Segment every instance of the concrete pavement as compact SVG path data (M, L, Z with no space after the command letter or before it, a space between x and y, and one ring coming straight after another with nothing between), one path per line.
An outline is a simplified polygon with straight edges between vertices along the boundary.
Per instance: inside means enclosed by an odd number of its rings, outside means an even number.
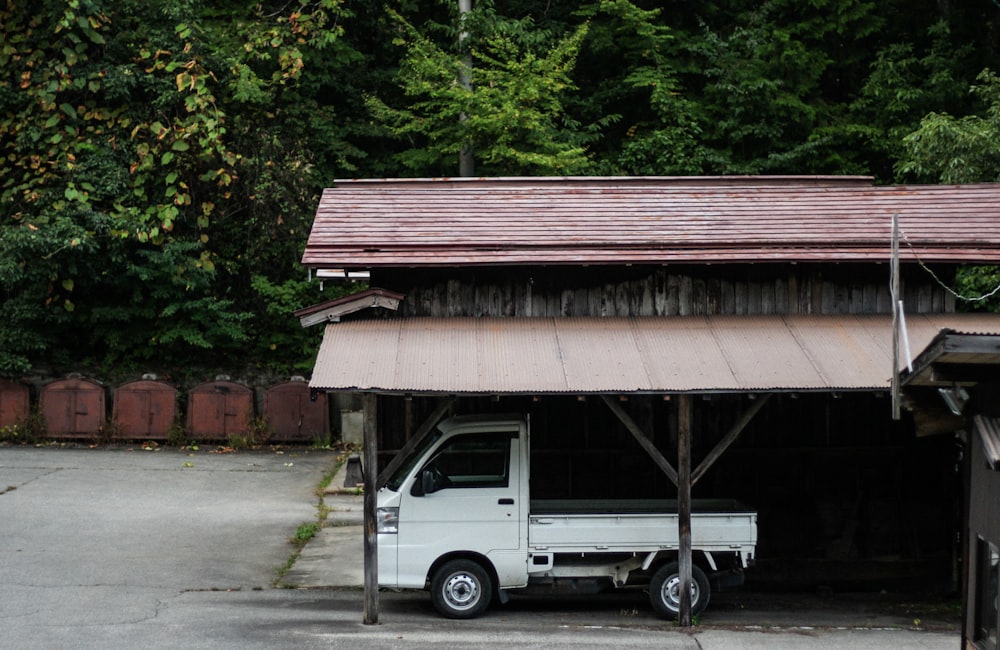
M332 470L337 455L331 451L307 449L270 452L215 453L210 445L196 451L166 448L148 452L137 446L102 449L0 447L0 497L1 546L0 576L8 581L18 581L38 586L63 584L70 575L74 583L93 585L151 584L189 589L269 588L276 568L292 552L287 541L301 523L316 520L316 486L324 473Z
M299 524L316 520L316 486L336 462L336 452L307 449L244 451L229 454L171 449L149 452L136 448L33 448L0 446L0 647L19 650L73 648L164 650L178 648L246 649L267 648L430 648L434 647L603 648L614 646L706 650L725 648L955 648L959 642L954 620L937 620L932 611L888 597L881 603L877 597L736 594L716 596L696 627L686 631L654 617L643 593L615 593L579 599L516 598L473 621L449 621L436 616L426 592L380 593L380 625L363 626L361 496L327 494L328 524L305 548L283 581L301 588L273 589L274 572L295 552L289 541Z
M347 463L342 463L323 497L324 505L329 509L325 525L303 549L292 567L280 580L283 586L307 588L327 587L361 589L364 583L363 560L363 496L352 486L344 486L347 475Z

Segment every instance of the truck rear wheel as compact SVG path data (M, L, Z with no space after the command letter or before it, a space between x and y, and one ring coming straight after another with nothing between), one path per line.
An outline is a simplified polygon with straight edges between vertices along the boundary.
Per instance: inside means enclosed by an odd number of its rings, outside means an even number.
M679 618L680 608L680 585L679 566L676 561L662 566L654 575L650 584L650 598L653 609L663 618L674 619ZM707 577L699 567L692 565L691 602L692 615L699 615L707 606L710 595L710 587Z
M459 559L446 562L436 571L431 582L431 593L432 603L439 613L447 618L460 619L476 618L486 610L492 598L493 588L489 573L476 561Z

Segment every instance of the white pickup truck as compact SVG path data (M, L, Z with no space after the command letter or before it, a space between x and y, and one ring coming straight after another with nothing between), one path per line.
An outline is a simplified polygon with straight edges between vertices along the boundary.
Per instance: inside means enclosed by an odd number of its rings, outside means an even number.
M572 588L575 594L587 589L635 587L648 588L653 609L664 618L677 618L680 607L676 502L664 500L530 500L529 423L520 417L450 417L420 443L377 492L378 586L395 589L429 589L434 606L444 617L469 619L483 613L494 599L505 603L511 590ZM692 614L699 614L709 602L711 575L738 573L752 562L756 541L756 513L733 501L693 501L692 520L693 579L691 585Z

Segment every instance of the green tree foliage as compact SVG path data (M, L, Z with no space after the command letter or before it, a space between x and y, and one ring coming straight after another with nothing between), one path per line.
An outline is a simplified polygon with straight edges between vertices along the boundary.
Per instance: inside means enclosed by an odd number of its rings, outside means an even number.
M582 6L575 15L590 22L591 28L581 56L581 96L576 107L587 119L604 127L605 136L600 143L599 158L594 161L603 174L656 175L697 175L711 167L711 150L705 146L703 113L697 103L682 91L673 54L676 39L668 25L662 24L661 9L643 9L626 0L604 0Z
M986 70L1000 70L1000 7L992 0L966 2L843 0L661 3L654 0L588 0L582 3L476 0L473 13L460 18L456 1L374 0L270 0L262 3L122 0L0 0L0 374L15 375L34 366L80 364L155 368L251 362L289 371L309 367L319 332L301 329L291 311L353 289L307 282L299 262L320 190L338 178L454 175L459 151L471 146L479 175L837 173L873 174L878 181L998 181L998 80ZM969 287L990 285L989 269L970 272ZM468 71L472 89L458 82Z
M982 115L974 114L958 117L940 113L929 113L920 123L919 127L901 140L906 155L899 161L897 168L902 176L928 182L957 183L1000 182L1000 79L992 71L984 70L977 78L978 83L972 86L971 94L980 100ZM1000 269L992 265L960 268L956 280L956 293L964 300L961 307L972 310L1000 311L1000 300L994 291L1000 284Z
M879 51L857 98L850 106L852 113L858 116L856 132L871 152L874 171L888 177L892 176L891 161L898 161L905 154L903 139L928 114L949 107L960 110L968 106L962 101L968 81L962 74L973 52L972 44L956 44L947 20L938 20L927 29L925 45L921 47L910 41L892 43Z
M278 9L232 3L209 10L188 2L157 3L75 0L28 7L10 2L0 10L4 34L0 63L7 74L0 84L0 251L0 341L0 372L17 373L41 358L57 363L73 358L108 363L181 363L195 356L203 360L240 358L260 340L255 332L253 274L275 274L283 282L296 267L315 194L315 180L309 175L310 149L296 128L284 130L276 117L288 112L292 124L309 110L296 94L307 55L333 49L340 34L335 21L345 15L337 0L291 3ZM257 358L299 361L302 344L281 351L263 344ZM284 329L299 327L290 317Z
M374 114L397 137L407 139L412 145L397 156L402 165L417 175L455 175L459 152L468 146L475 154L479 175L565 175L583 173L589 164L583 144L563 108L564 97L573 87L571 76L578 52L587 30L583 24L561 39L538 38L530 17L517 20L499 17L486 2L465 17L461 28L465 36L443 46L421 33L398 14L392 13L399 31L394 43L405 48L397 78L409 103L405 108L394 108L373 95L369 103ZM459 81L467 74L471 88Z
M805 4L783 0L773 0L737 10L713 7L698 15L678 43L677 57L684 62L680 81L700 108L699 121L703 130L702 143L712 151L709 171L716 173L823 173L853 171L849 162L844 160L844 137L840 125L844 78L855 64L855 46L870 36L881 24L873 3L862 0L819 0Z
M972 114L957 118L946 113L931 112L922 119L918 128L901 139L904 155L896 167L902 176L928 182L955 183L1000 182L1000 77L986 69L977 78L978 83L971 88L971 94L979 100L983 115Z

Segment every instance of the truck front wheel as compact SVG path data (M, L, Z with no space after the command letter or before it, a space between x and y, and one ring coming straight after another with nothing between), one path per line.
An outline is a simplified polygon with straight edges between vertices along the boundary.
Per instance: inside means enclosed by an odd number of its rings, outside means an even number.
M493 591L492 582L488 573L481 565L471 560L458 559L447 562L436 571L431 582L431 593L432 603L439 613L447 618L460 619L475 618L485 611L490 603Z
M653 576L650 586L650 598L653 609L663 618L674 619L679 618L680 608L680 585L679 566L676 561L662 566ZM691 602L692 616L700 614L707 606L710 594L710 587L707 577L699 567L692 565Z

